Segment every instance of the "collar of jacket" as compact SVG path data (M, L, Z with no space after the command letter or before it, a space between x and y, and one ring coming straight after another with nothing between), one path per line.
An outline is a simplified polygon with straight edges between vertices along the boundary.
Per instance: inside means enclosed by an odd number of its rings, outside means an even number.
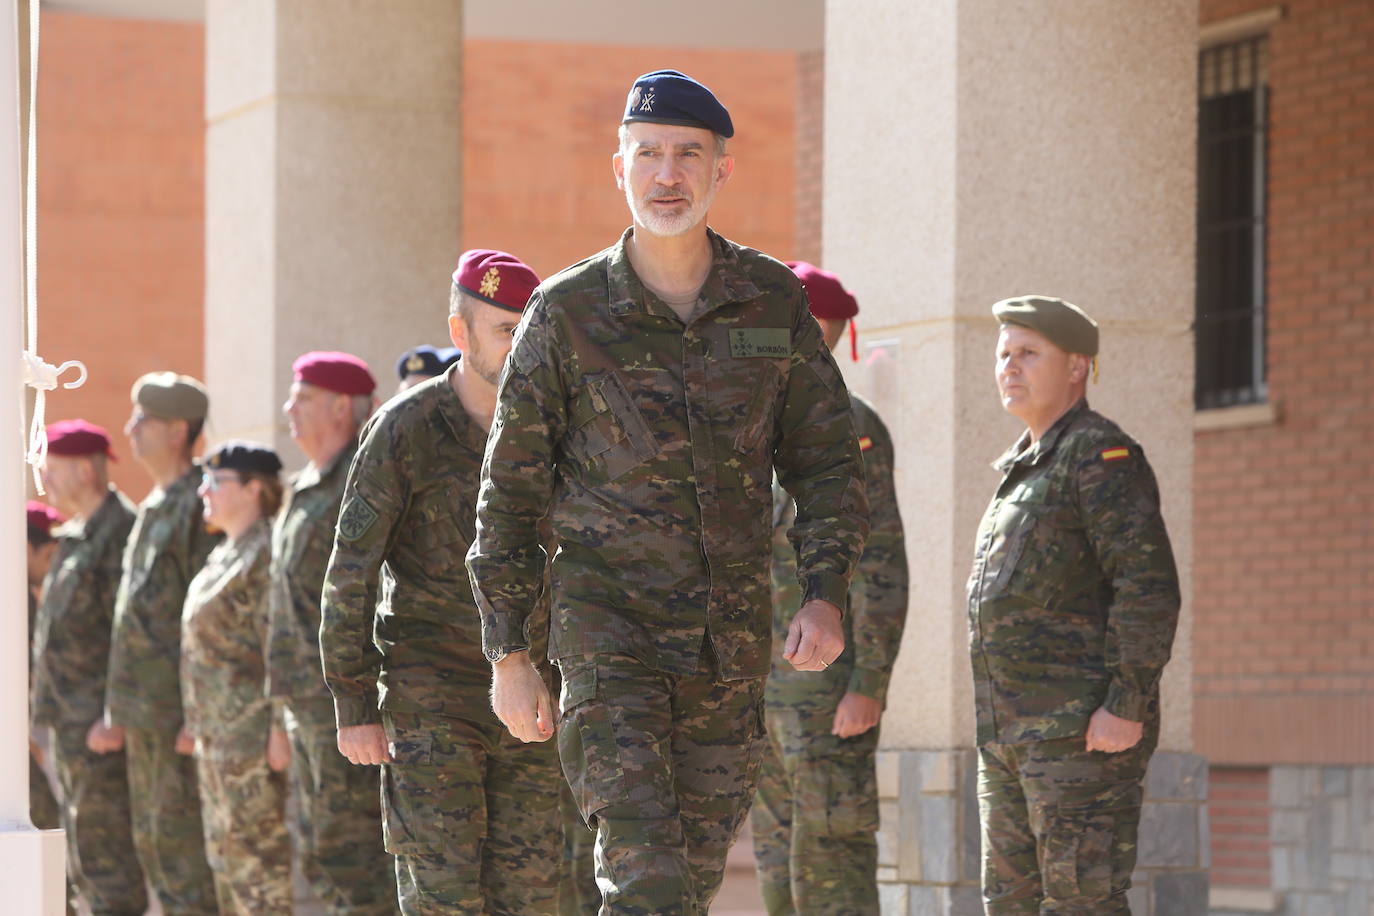
M1035 446L1030 448L1030 430L1024 431L1015 444L1000 456L991 466L1005 475L1014 464L1036 465L1045 456L1051 453L1063 432L1076 418L1089 409L1087 399L1082 398L1060 416Z
M740 266L737 250L709 227L706 234L713 250L713 263L699 294L706 304L699 317L727 303L748 300L759 296L761 292ZM626 243L635 230L631 226L623 234L619 242L610 249L607 273L607 299L611 313L620 316L649 312L647 301L651 295L633 270L626 248Z

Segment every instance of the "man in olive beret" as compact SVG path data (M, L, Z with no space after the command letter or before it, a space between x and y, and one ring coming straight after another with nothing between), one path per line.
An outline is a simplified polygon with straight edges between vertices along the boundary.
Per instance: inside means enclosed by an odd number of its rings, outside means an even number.
M1170 652L1180 605L1179 583L1153 472L1140 445L1111 421L1087 407L1086 385L1098 348L1098 326L1081 309L1059 298L1028 296L998 301L991 310L1001 324L996 353L996 381L1004 409L1027 425L1022 436L994 465L1003 477L978 529L968 602L971 656L975 684L984 901L988 914L1130 914L1126 898L1134 863L1144 774L1159 734L1159 681Z
M193 451L208 412L206 388L196 379L171 372L153 372L138 378L131 392L133 410L125 428L135 457L153 479L154 489L140 505L124 561L113 627L104 722L92 727L89 746L98 753L127 747L134 842L145 873L166 914L216 913L213 879L204 854L203 833L192 741L182 731L183 714L179 678L182 606L190 583L219 539L205 529L197 489L202 475Z

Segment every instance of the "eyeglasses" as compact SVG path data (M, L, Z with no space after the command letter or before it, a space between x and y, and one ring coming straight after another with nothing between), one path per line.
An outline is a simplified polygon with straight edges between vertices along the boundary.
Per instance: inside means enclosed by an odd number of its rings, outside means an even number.
M218 476L212 472L207 470L203 474L202 478L205 489L209 491L217 491L224 483L232 481L236 482L240 481L238 475L232 472L227 472L222 476Z

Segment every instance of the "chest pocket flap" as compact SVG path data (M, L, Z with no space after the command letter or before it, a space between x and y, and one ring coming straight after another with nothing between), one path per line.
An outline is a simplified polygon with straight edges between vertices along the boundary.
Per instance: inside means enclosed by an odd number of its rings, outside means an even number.
M589 462L602 464L607 481L612 481L656 455L659 450L658 444L620 376L612 371L590 381L572 404L570 447L573 452Z

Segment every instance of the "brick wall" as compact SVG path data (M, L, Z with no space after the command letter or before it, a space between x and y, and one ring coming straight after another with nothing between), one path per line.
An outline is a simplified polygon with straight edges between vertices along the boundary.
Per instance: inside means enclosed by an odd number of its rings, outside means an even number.
M42 12L38 117L40 354L53 363L76 357L86 362L91 378L83 389L53 392L48 398L49 421L82 415L109 428L120 461L111 466L114 480L135 498L149 490L148 477L132 459L121 429L130 412L129 387L142 372L171 369L198 376L203 374L203 27L193 24L114 19L46 11Z
M1216 886L1266 888L1270 886L1270 827L1269 772L1267 768L1211 767L1209 774L1209 812L1212 848L1211 879Z
M1374 5L1364 0L1292 0L1270 33L1269 233L1267 254L1269 391L1278 421L1249 428L1198 433L1195 464L1195 734L1198 750L1217 764L1309 763L1354 764L1374 762L1374 478L1368 460L1374 441L1374 224ZM1233 0L1203 0L1203 23L1270 5Z
M824 142L824 50L803 51L797 55L796 148L796 258L823 265L822 219Z

